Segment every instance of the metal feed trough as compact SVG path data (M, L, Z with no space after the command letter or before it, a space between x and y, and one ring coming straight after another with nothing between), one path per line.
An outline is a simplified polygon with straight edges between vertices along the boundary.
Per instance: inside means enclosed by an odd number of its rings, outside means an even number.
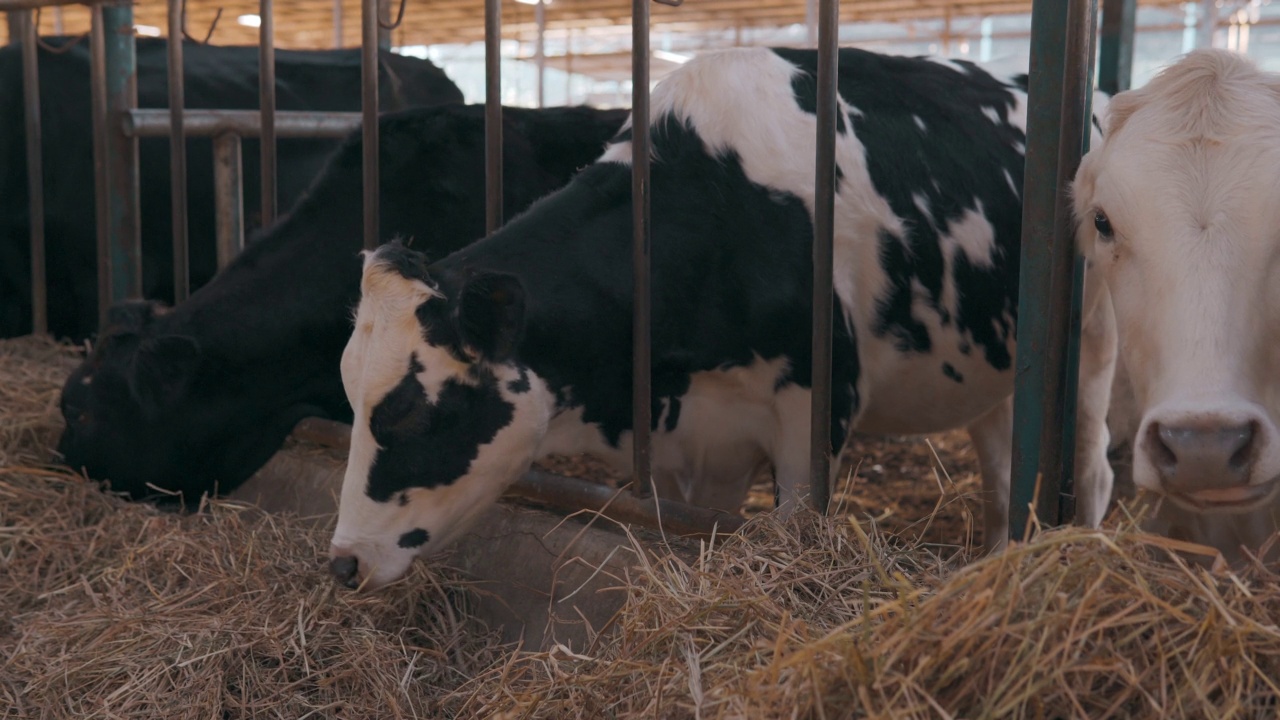
M188 296L185 136L214 137L219 268L243 248L241 137L261 137L263 226L276 216L276 137L341 137L362 126L364 239L368 249L378 245L378 49L389 46L389 29L377 0L362 0L362 113L275 112L273 0L260 0L260 111L183 110L183 72L169 72L171 110L138 110L132 7L99 2L66 3L59 0L0 0L23 46L35 333L47 330L37 34L34 8L67 4L91 5L92 89L100 319L112 302L141 296L137 138L168 135L171 145L175 303ZM1087 137L1098 0L1034 0L1033 8L1015 402L1014 471L1010 526L1015 538L1021 536L1032 510L1047 525L1070 521L1081 269L1075 260L1065 186L1075 172ZM584 483L533 473L512 492L567 510L608 507L627 521L689 533L736 528L741 518L650 498L650 233L649 124L642 121L633 126L634 355L633 360L634 498L605 500ZM816 37L819 51L813 261L813 362L810 504L822 513L829 505L833 255L838 0L818 0ZM502 136L500 94L500 0L485 0L487 230L490 234L502 224ZM1104 31L1104 87L1126 86L1131 54L1134 0L1109 0ZM649 0L632 0L634 117L649 117ZM183 0L168 0L168 38L183 38ZM348 430L305 420L298 433L326 436L335 445ZM169 42L169 67L183 67L182 42ZM678 6L682 0L654 0Z

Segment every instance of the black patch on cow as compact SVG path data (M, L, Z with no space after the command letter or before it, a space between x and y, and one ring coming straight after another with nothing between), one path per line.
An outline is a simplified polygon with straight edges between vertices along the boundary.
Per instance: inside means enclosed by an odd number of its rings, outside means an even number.
M942 371L945 376L958 383L963 383L963 375L957 371L954 366L947 362L942 363Z
M366 495L378 502L387 502L398 493L413 487L432 488L448 485L465 475L481 446L490 442L514 418L514 406L501 398L494 375L484 368L473 368L474 384L453 379L445 380L435 404L430 403L416 375L422 368L415 354L411 359L409 372L374 408L370 417L370 430L379 447L369 473Z
M656 159L651 167L652 191L652 426L679 421L676 402L688 393L693 373L722 370L781 359L791 368L777 383L809 387L811 370L812 222L805 204L799 197L750 182L732 149L712 155L700 135L685 122L669 115L657 118L652 127ZM597 426L604 441L616 447L632 426L632 360L631 183L629 167L615 163L598 163L583 170L570 185L515 218L495 234L435 264L432 275L458 274L470 269L511 273L519 277L527 296L527 326L515 356L543 379L556 396L558 411L581 408L583 422ZM859 402L854 392L860 372L855 345L845 321L835 323L833 373L838 380L833 400L833 440L842 444L841 422L851 418ZM845 314L833 300L836 318Z
M519 377L515 380L509 381L507 386L509 391L516 394L522 394L527 392L531 389L531 385L528 376L527 368L521 366L518 367Z
M847 47L839 51L839 86L843 100L861 112L852 118L853 131L865 149L868 173L876 190L904 223L908 233L899 239L886 230L879 236L880 260L888 281L878 304L874 333L892 339L902 352L928 353L934 345L916 312L935 312L941 322L954 320L956 329L982 348L987 362L1001 371L1011 366L1008 344L1015 330L1019 245L1021 234L1021 200L1005 178L1006 171L1016 187L1022 186L1025 131L1009 123L1016 101L1014 90L965 60L946 64L915 58L881 55ZM946 267L942 238L967 212L979 212L993 223L994 241L990 267L971 264L963 251L953 251L950 271L959 301L953 318L941 304ZM776 49L777 54L814 74L818 55L812 50ZM928 127L928 133L919 132L916 116Z
M424 254L410 250L401 240L395 240L382 245L376 252L376 259L383 265L393 270L406 279L424 282L432 286L427 270L427 260Z
M430 538L430 533L425 529L419 528L401 534L397 544L400 548L409 549L414 549L420 547L428 542Z
M817 88L816 67L811 68L802 66L801 71L794 74L791 83L793 95L798 106L804 111L813 115L817 114ZM842 135L847 132L844 114L841 108L837 107L836 118L837 132Z
M967 356L971 354L972 346L967 342L962 341L959 345L959 350L962 354Z
M666 432L672 432L677 428L682 407L680 397L672 397L668 398L668 410L664 424Z
M410 500L409 496L407 492L401 492L397 498L398 505L401 507L405 507L409 505Z

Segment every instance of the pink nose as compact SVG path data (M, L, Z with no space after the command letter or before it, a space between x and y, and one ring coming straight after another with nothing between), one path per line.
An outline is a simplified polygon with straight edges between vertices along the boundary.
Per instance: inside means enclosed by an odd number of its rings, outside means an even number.
M1144 448L1163 485L1174 491L1194 491L1230 488L1250 483L1261 442L1257 421L1232 422L1222 418L1202 418L1195 422L1175 424L1154 421L1149 424L1144 439Z
M336 581L345 586L354 589L359 586L359 562L357 557L348 550L334 546L331 550L331 559L329 565L330 573Z

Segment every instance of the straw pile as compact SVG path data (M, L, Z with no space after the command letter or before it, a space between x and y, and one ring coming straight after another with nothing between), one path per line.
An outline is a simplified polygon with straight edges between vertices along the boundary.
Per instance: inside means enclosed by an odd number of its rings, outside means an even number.
M26 341L28 347L0 342L0 606L0 718L416 717L511 718L1012 717L1259 718L1280 716L1280 575L1259 565L1231 573L1194 567L1173 551L1187 547L1141 534L1127 521L1103 532L1068 529L1046 532L998 557L974 562L960 549L930 542L932 518L858 508L854 519L800 514L785 523L759 515L740 534L715 540L694 559L634 542L636 560L623 585L628 601L607 632L586 649L529 652L501 646L467 612L466 579L420 562L407 580L368 596L337 590L323 575L328 528L226 502L209 503L200 514L181 516L119 501L77 477L32 465L44 461L57 431L55 391L75 354L66 348ZM937 483L953 501L957 491L944 471ZM915 530L889 533L868 517ZM56 367L14 369L41 359Z
M561 650L515 656L454 693L449 707L467 717L538 718L662 717L667 718L848 717L919 718L1051 717L1274 718L1280 711L1280 577L1256 566L1241 575L1213 576L1172 556L1172 544L1127 528L1105 532L1070 529L1048 532L1004 555L954 570L920 547L900 544L852 521L808 516L781 526L764 517L692 564L672 556L655 557L638 567L628 586L629 599L613 635L578 655Z

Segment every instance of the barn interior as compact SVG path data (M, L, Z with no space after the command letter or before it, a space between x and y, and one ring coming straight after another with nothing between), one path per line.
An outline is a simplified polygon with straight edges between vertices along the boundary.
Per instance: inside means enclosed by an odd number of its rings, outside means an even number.
M456 545L380 595L355 595L333 585L323 569L346 458L347 427L307 420L245 485L189 514L122 501L56 461L60 391L86 347L37 335L0 340L0 608L0 717L964 717L1009 716L1266 717L1280 704L1280 584L1274 567L1260 562L1228 570L1206 548L1145 535L1134 527L1138 508L1119 501L1102 532L1065 528L1039 534L1004 558L982 560L978 462L963 431L916 437L862 437L844 454L830 514L774 523L772 480L761 475L738 516L693 515L686 533L661 523L662 510L617 490L620 478L589 456L544 460ZM631 5L614 0L502 1L501 102L510 107L630 107ZM1032 3L995 0L870 0L840 4L838 42L895 54L935 54L981 62L1006 72L1025 71L1030 53ZM817 0L686 0L651 5L652 83L703 50L750 45L813 47L817 36ZM1280 69L1280 2L1129 2L1135 29L1125 86L1139 86L1182 51L1209 44L1249 54L1264 68ZM257 45L268 4L275 48L304 50L359 47L362 5L354 0L185 0L186 38L211 45ZM382 3L381 46L438 64L472 104L485 102L485 7L477 0ZM88 6L3 0L12 43L32 6L41 36L87 37L92 15ZM133 4L136 36L168 38L166 2ZM564 497L594 497L593 506L566 507Z

